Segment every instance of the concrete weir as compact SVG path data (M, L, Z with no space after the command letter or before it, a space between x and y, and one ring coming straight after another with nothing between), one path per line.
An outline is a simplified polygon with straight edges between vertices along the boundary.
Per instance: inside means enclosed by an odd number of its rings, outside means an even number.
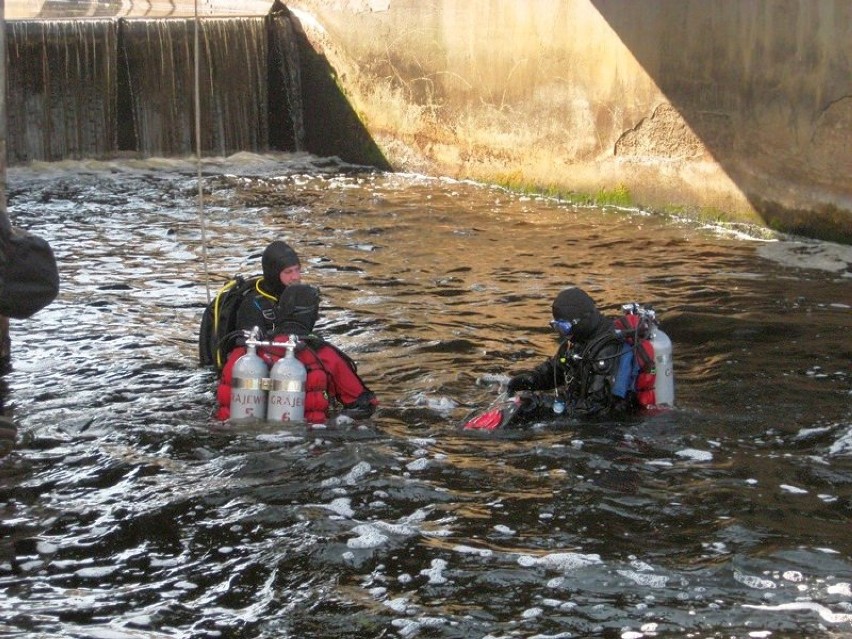
M253 25L256 36L240 34L239 42L266 37L265 45L246 49L241 55L265 55L275 47L297 52L302 110L292 115L292 89L286 96L266 79L285 85L286 72L266 75L255 65L251 90L262 107L239 124L256 123L244 134L204 142L204 150L228 152L246 143L256 150L297 148L394 169L465 178L588 201L637 205L658 211L748 222L822 239L852 244L852 4L847 0L760 0L722 3L697 0L291 0L285 3L212 0L194 2L25 1L7 2L7 19L24 20L118 18L121 25L103 24L103 42L118 53L110 72L132 66L143 79L170 73L185 80L168 84L190 90L189 57L178 59L184 70L169 69L160 59L144 62L141 42L168 42L175 51L190 29L163 31L154 39L132 19L211 18L286 15L290 42L282 48L275 30ZM132 133L88 120L74 124L74 132L89 128L106 139L109 153L184 153L192 151L188 95L170 99L139 81L124 86L120 76L116 80L102 76L104 91L88 98L117 122L135 122ZM227 83L209 87L203 98L226 118L204 131L237 132L215 97L227 93ZM88 153L87 140L65 137L61 144L42 142L53 153ZM186 140L178 149L158 147L155 123L167 124L164 140ZM10 32L19 52L34 46L19 26ZM10 132L9 157L18 162L22 143ZM226 72L222 76L246 80L245 74ZM224 70L229 60L210 59ZM143 73L155 62L157 75ZM17 117L13 100L8 121ZM187 104L184 116L175 105Z
M764 224L769 227L847 243L852 242L852 4L846 0L757 0L746 2L709 2L698 0L297 0L287 5L299 17L313 47L325 55L337 72L337 82L393 167L500 183L512 187L627 201L654 209Z

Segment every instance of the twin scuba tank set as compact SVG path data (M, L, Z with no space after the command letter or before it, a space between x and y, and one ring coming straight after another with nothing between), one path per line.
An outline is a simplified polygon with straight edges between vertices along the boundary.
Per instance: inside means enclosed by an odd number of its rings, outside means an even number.
M295 356L295 349L298 344L297 337L291 334L286 342L262 341L258 339L259 330L254 329L246 340L247 351L233 365L230 408L230 421L234 423L263 421L276 422L298 422L304 420L307 372L305 367ZM257 347L285 348L287 352L270 368L257 353Z

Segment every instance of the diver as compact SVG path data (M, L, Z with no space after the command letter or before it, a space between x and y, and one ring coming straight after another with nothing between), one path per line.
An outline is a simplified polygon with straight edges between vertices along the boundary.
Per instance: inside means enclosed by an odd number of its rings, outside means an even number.
M292 334L299 339L294 355L304 366L307 372L305 384L304 421L315 424L324 423L333 413L345 415L354 419L366 419L372 415L378 403L375 395L365 384L358 374L355 362L339 349L314 333L314 326L319 316L320 294L317 288L307 285L290 283L284 289L274 310L273 326L270 332L273 342L287 342ZM217 391L218 409L215 416L222 421L229 420L234 365L247 351L246 346L237 346L230 353L222 372ZM256 352L270 368L285 355L285 347L263 346Z
M671 340L657 327L655 313L634 303L623 305L624 315L616 319L610 319L601 314L592 298L582 289L572 286L561 291L552 303L552 327L559 334L560 343L556 354L531 370L515 373L507 383L507 395L511 398L465 422L464 428L489 430L536 421L551 420L560 416L571 418L602 418L623 417L644 410L673 404L674 392L671 362Z

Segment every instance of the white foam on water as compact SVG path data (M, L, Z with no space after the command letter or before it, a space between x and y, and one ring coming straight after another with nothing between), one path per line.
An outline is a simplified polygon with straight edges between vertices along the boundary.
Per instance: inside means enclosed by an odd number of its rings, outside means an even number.
M396 619L392 621L393 626L400 628L399 633L403 638L412 637L420 633L421 629L426 628L433 628L442 627L448 623L445 619L438 617L421 617L416 620L404 619Z
M344 483L351 485L357 484L360 479L369 474L372 469L370 464L364 461L357 463L343 479Z
M750 575L746 575L737 571L735 571L733 576L734 580L750 588L762 590L774 589L778 586L773 581L756 576Z
M385 606L396 612L403 614L407 612L409 605L409 600L404 597L398 597L393 599L382 602Z
M845 432L830 446L828 451L829 455L847 455L852 454L852 425L849 425Z
M664 576L642 572L627 570L617 570L616 572L620 575L629 579L639 585L654 588L663 588L667 585L669 578Z
M478 548L470 546L462 545L457 545L453 547L453 551L465 554L470 554L477 555L481 557L492 557L494 554L493 550L485 548Z
M426 448L431 445L434 445L438 441L434 438L412 438L408 440L414 445L420 448Z
M687 448L676 452L676 455L681 458L690 459L694 461L710 461L714 458L711 452L697 449Z
M524 567L532 567L539 566L548 569L553 569L567 572L592 565L598 565L603 563L599 555L595 554L590 554L586 555L578 553L569 552L567 553L553 553L539 557L535 557L528 555L522 555L518 557L517 563Z
M39 554L53 554L58 550L58 546L54 544L47 542L43 541L39 541L36 545L36 549Z
M429 460L425 458L420 458L411 462L406 465L406 469L413 472L425 470L429 465Z
M852 623L852 614L844 613L835 613L825 606L814 602L806 601L800 602L792 602L776 605L759 605L743 604L744 608L766 611L801 611L806 610L815 612L825 621L829 623Z
M341 477L331 477L324 480L319 484L323 487L327 487L336 486L341 484L350 485L355 485L365 476L373 470L370 464L362 461L353 466L347 474Z
M439 397L431 397L423 393L418 393L414 398L415 405L421 406L425 406L430 409L438 412L445 413L452 411L457 408L458 404L455 401L448 397L443 396Z
M802 440L803 439L807 439L813 436L825 433L830 431L832 429L829 427L821 427L819 428L804 428L799 431L794 438L794 441Z
M361 549L376 548L386 543L390 539L376 527L370 524L364 524L355 527L351 530L358 536L347 540L347 547L352 548Z
M840 596L852 597L852 586L850 586L850 583L845 582L841 582L828 587L825 591L829 594L842 595Z
M807 494L808 492L807 490L794 486L785 484L781 484L779 487L784 491L794 494Z
M97 567L83 568L73 573L77 576L87 578L96 578L108 576L114 573L118 568L114 566L104 567Z
M341 497L333 500L328 504L321 506L324 508L346 518L353 518L355 513L351 505L351 499L347 497Z
M448 582L448 578L444 577L443 572L446 568L448 564L445 560L438 558L431 561L430 568L421 570L419 574L427 577L430 584L443 584Z

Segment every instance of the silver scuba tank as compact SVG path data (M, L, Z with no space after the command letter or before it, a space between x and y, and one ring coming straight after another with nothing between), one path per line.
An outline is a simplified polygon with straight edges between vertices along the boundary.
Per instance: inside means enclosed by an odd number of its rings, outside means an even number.
M268 373L268 367L262 358L257 354L255 345L248 344L246 353L235 362L232 372L231 399L230 404L230 421L235 423L259 420L264 420L266 416L267 401L266 392L263 388L264 379Z
M305 367L295 356L294 352L296 345L295 336L291 335L289 341L283 344L286 348L286 354L274 364L270 373L270 389L268 397L267 420L271 422L298 421L303 421L305 404L307 371Z
M654 352L655 368L655 405L660 406L666 406L673 407L675 394L674 386L673 353L672 342L668 335L653 321L651 325L650 337Z

